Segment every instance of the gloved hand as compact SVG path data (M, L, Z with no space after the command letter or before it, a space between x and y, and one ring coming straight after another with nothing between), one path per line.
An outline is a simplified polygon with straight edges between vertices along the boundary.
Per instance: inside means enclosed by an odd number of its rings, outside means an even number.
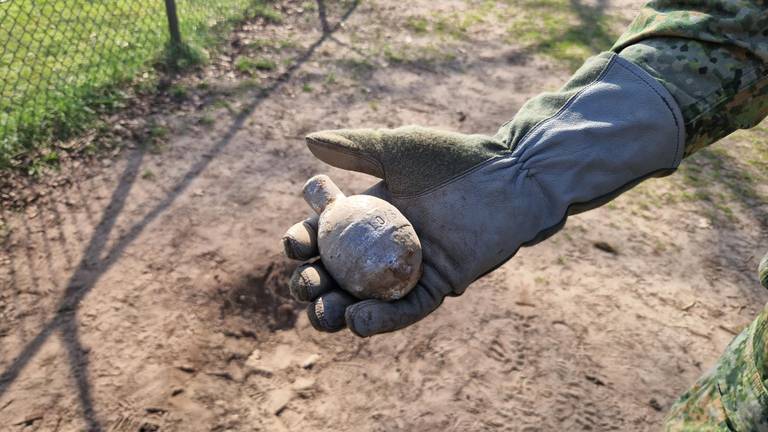
M534 98L494 136L466 135L409 126L392 130L343 130L319 132L307 136L308 147L316 157L336 167L371 174L384 180L366 192L389 201L411 221L421 241L423 257L423 275L418 285L405 298L392 302L356 299L339 289L325 271L320 260L299 267L291 281L291 291L298 300L311 301L307 311L314 328L325 331L338 331L346 326L360 337L400 329L417 321L436 309L447 295L460 295L473 281L504 263L522 246L533 244L558 231L569 214L600 205L649 176L669 173L678 166L683 152L683 122L675 101L663 87L635 65L613 54L603 54L588 61L562 90ZM316 256L316 216L294 225L282 239L288 257L305 260Z

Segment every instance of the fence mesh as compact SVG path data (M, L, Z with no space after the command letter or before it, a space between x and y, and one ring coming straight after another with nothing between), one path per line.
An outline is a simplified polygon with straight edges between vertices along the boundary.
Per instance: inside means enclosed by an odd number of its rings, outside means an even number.
M165 51L169 39L164 0L50 0L42 2L33 0L0 0L0 168L41 141L67 137L78 132L96 112L120 98L113 92L120 84L133 77ZM263 2L252 0L176 0L183 41L204 45L210 42L212 28L254 12L254 8L269 8Z

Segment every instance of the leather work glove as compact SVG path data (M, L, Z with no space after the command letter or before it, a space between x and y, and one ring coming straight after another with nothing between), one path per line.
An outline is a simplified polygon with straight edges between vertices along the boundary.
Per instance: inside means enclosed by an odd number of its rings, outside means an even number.
M561 229L568 215L599 206L646 178L671 173L680 163L684 145L683 121L677 105L664 87L635 65L617 55L605 53L589 60L561 90L533 98L494 136L460 134L410 126L391 130L342 130L318 132L307 136L308 147L316 157L335 167L374 175L384 180L366 192L389 201L403 213L413 225L422 244L423 274L417 286L404 298L391 302L357 299L339 289L318 260L298 267L291 281L291 291L296 299L311 302L307 313L315 329L335 332L345 327L362 337L404 328L435 310L447 295L459 295L475 280L506 262L522 246L535 244ZM305 261L317 256L316 235L317 216L293 226L282 239L287 256Z

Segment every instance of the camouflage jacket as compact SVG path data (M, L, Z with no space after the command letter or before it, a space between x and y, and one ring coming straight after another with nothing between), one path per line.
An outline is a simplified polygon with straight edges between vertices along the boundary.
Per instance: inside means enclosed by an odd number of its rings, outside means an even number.
M768 113L768 1L713 0L693 1L651 1L646 5L624 35L622 35L612 49L642 67L664 85L678 102L686 122L686 156L716 141L737 129L749 128L760 122Z
M679 104L685 121L687 156L738 129L751 128L768 115L768 1L717 0L705 1L651 1L646 5L624 35L614 45L613 50L643 68L667 88ZM664 424L665 431L768 431L768 305L754 321L732 341L716 365L674 404ZM760 265L760 280L768 289L768 254Z

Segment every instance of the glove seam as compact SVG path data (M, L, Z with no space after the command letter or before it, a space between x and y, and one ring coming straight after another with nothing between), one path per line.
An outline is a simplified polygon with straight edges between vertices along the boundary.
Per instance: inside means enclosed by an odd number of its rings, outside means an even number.
M631 67L640 67L635 65L628 60L616 55L617 59L616 64L639 79L659 97L667 108L674 122L676 131L676 138L675 149L671 163L674 168L680 163L682 158L681 143L681 138L680 134L681 128L674 108L654 84L661 86L661 84L650 76L647 72L643 71L644 74L648 75L647 77L640 74ZM649 77L653 81L648 80ZM623 64L625 62L628 64Z
M518 141L511 150L513 152L517 152L518 148L524 145L525 141L534 133L543 127L543 124L548 122L557 117L571 105L572 105L575 100L590 88L592 87L606 75L618 56L617 54L611 52L611 57L598 76L568 99L558 111L546 118L541 120L532 127ZM512 141L512 131L510 131L509 141Z
M661 86L661 84L657 82L651 77L648 79L633 69L633 67L639 67L616 54L613 54L610 61L598 77L588 85L570 98L557 113L543 120L537 124L519 140L518 145L515 146L515 153L524 152L531 134L536 132L559 117L565 110L575 103L578 98L588 89L593 86L599 81L616 65L620 67L631 74L660 98L671 116L675 126L675 145L670 164L672 168L676 168L682 160L682 155L684 148L680 143L685 139L681 135L681 125L678 119L678 116L674 108L654 84ZM526 162L522 154L520 157L525 167ZM548 158L535 161L538 163L545 162Z

